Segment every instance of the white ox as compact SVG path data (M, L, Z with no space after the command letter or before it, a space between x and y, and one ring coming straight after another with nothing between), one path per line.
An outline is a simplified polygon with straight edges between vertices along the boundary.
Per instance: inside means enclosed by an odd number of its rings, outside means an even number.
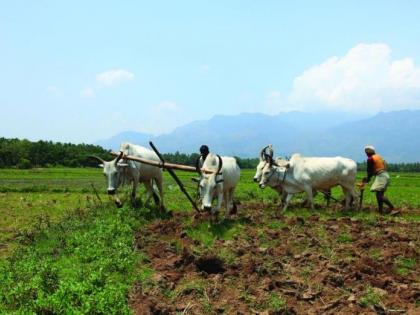
M199 188L200 197L202 201L202 210L210 210L212 214L216 214L220 210L223 201L226 211L225 216L228 217L231 211L235 209L233 198L234 192L240 178L240 169L235 158L216 155L210 152L202 164L202 168L197 168L200 173ZM217 198L217 204L215 208L212 208L212 203L214 198Z
M345 210L349 208L352 199L356 198L356 193L354 188L357 170L357 165L353 160L341 157L303 157L298 154L294 154L287 165L281 166L277 165L273 159L269 157L269 162L264 166L260 183L261 189L267 186L274 187L280 185L287 195L283 210L286 210L291 199L294 194L302 192L306 193L308 201L312 209L314 208L313 199L313 190L325 191L335 186L340 185L345 196Z
M136 204L136 192L138 184L142 182L145 186L147 191L147 198L145 203L147 203L152 195L156 204L162 209L164 208L163 197L163 184L162 171L160 168L135 161L127 160L123 160L123 155L128 155L142 158L154 161L160 161L156 153L144 147L128 143L122 143L120 147L120 155L112 161L105 161L95 156L94 157L102 162L99 166L103 168L103 173L107 180L107 193L110 195L115 195L119 186L131 182L132 184L131 200L134 205ZM161 199L159 199L153 189L153 181L155 181ZM116 197L115 201L118 206L122 205L118 197Z
M262 149L260 153L259 162L256 168L256 172L253 179L254 181L259 183L261 180L263 172L263 170L266 164L269 164L271 158L272 160L273 156L273 152L272 145L270 144ZM273 190L277 191L280 196L281 194L281 200L283 203L287 195L283 190L281 185L280 184L276 186L270 186ZM282 158L278 157L274 160L276 165L282 166L286 166L288 162L288 161Z
M260 159L258 164L256 168L256 172L254 176L254 182L260 183L263 172L263 170L266 164L270 163L270 161L273 157L273 149L271 144L262 149L260 153ZM274 190L281 196L281 204L284 204L285 200L286 200L287 194L283 189L280 183L276 186L269 186ZM289 162L288 160L278 157L274 161L275 165L283 167L286 167ZM331 195L331 190L327 190L325 191L321 191L324 195L324 197L327 201L328 206L330 201ZM317 194L316 190L313 191L313 197ZM307 199L305 199L305 203L308 203Z
M273 158L273 152L272 145L270 144L262 149L260 153L259 162L256 168L256 172L253 178L254 182L260 182L261 180L263 169L266 164L269 163L270 158ZM275 163L280 166L286 166L288 162L287 160L279 157L275 158Z

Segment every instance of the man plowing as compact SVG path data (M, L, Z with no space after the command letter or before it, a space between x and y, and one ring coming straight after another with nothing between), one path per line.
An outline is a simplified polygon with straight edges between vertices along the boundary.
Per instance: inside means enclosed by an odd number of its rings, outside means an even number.
M384 203L388 206L389 210L386 212L390 212L394 210L394 206L384 194L390 182L390 177L386 169L385 162L379 154L376 154L374 147L369 145L364 147L367 158L367 177L363 178L363 183L368 183L372 177L376 177L370 189L373 192L375 192L378 205L378 209L381 214L385 213L383 207Z

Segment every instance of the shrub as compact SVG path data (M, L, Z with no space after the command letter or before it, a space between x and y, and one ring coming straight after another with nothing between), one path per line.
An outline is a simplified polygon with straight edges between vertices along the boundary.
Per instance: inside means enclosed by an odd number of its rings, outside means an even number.
M24 158L20 158L20 159L17 165L17 168L22 169L28 169L32 168L32 164L29 159Z

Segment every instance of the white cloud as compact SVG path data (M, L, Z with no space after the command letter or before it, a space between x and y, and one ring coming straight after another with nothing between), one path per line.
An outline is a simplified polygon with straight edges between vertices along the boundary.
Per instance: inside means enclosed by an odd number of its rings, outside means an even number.
M91 98L95 97L95 92L92 88L88 87L83 89L80 91L80 96L84 98Z
M62 95L62 91L58 87L51 85L47 87L46 90L49 94L56 96L60 96Z
M164 101L152 107L152 109L153 113L160 114L169 114L178 112L182 109L175 103L177 102L169 101Z
M122 69L111 69L96 75L96 81L102 86L111 87L109 86L114 86L126 81L130 81L130 80L134 79L134 74L126 70Z
M289 101L295 108L306 109L335 109L370 112L381 110L392 110L406 108L415 108L420 107L420 67L416 67L411 57L398 60L391 60L391 50L389 45L378 43L372 44L359 44L352 48L342 57L332 57L320 64L311 67L295 78L292 91L289 97Z

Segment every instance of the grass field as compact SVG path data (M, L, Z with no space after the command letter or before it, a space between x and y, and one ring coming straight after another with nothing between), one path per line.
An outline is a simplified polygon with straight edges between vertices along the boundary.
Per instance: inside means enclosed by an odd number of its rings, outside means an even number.
M158 213L151 207L133 209L128 204L117 210L105 194L105 181L100 169L52 169L0 170L0 282L5 283L0 290L0 313L65 313L72 309L74 313L141 313L154 308L160 312L203 314L244 312L302 312L309 307L319 310L352 311L380 308L389 309L398 307L410 312L417 309L419 301L419 278L420 174L393 173L388 195L402 214L396 217L378 215L374 210L374 196L366 191L365 210L342 213L335 203L326 210L322 196L316 196L317 209L313 211L300 207L301 196L293 198L292 207L281 215L277 208L278 195L270 189L260 190L252 180L254 170L243 170L236 198L240 202L238 216L212 224L206 216L193 219L194 212L172 179L165 172L165 200L168 209L173 211L173 217ZM190 179L194 174L178 173L191 193L195 194L195 187ZM364 275L363 270L389 264L389 269ZM383 277L391 279L387 285L377 282ZM341 197L341 190L333 189L334 197ZM123 189L122 196L127 199L129 189ZM99 201L93 187L99 191ZM336 273L339 279L331 279ZM384 245L389 237L393 240Z

